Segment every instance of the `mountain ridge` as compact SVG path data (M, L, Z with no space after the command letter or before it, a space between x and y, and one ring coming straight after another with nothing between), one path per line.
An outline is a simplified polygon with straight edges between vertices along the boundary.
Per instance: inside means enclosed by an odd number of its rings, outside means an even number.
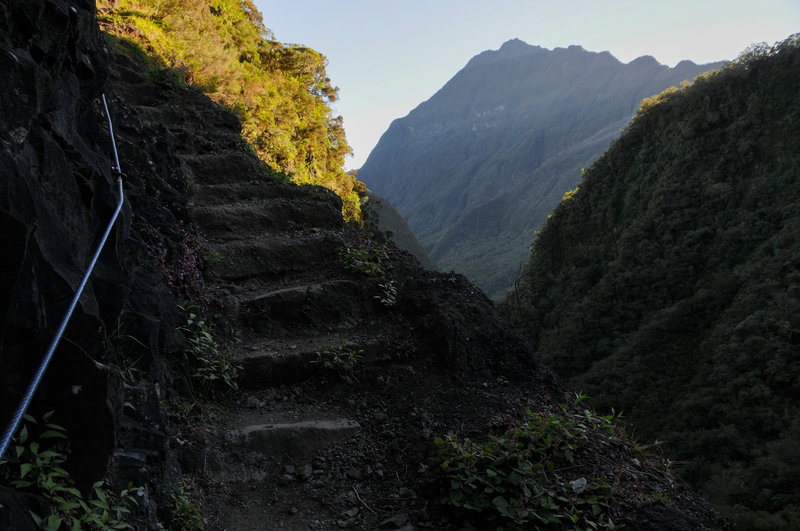
M580 169L589 165L604 150L630 118L641 99L719 64L699 66L686 61L672 69L644 56L625 65L607 52L588 52L579 46L549 50L511 39L498 50L486 51L476 56L429 99L419 105L405 117L392 122L358 173L369 187L389 199L404 216L424 247L441 267L463 272L496 299L513 283L513 275L538 227L566 190L573 188L580 178ZM501 249L489 243L477 246L466 227L471 209L506 195L499 213L527 210L526 214L500 225L495 240L515 242ZM550 163L550 173L543 182L551 191L539 199L542 174L535 173L569 149L577 154L572 162ZM445 242L459 234L465 243L462 249L454 249ZM509 254L499 263L492 262L498 253ZM535 208L525 208L522 203L538 203Z

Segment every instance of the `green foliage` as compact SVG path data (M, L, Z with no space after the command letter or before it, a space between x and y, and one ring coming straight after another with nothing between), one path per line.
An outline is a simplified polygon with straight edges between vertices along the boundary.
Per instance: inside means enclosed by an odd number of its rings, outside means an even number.
M194 481L187 477L183 477L170 494L172 520L171 518L172 528L175 529L191 531L204 529L203 510L205 502L205 496L201 487Z
M800 495L793 478L800 476L800 362L798 346L800 339L800 187L800 135L796 134L800 111L800 34L772 47L756 47L720 71L645 102L625 132L586 173L578 193L558 206L534 243L516 298L505 301L509 315L520 318L526 333L545 362L572 386L587 390L600 408L624 408L641 438L666 440L671 458L686 462L682 475L709 500L748 529L760 520L773 529L793 529L800 525Z
M170 415L181 424L186 426L198 423L207 419L203 419L203 414L201 401L197 399L177 399L171 403Z
M187 325L181 329L186 337L187 371L191 381L197 386L197 390L202 394L208 396L220 389L227 390L238 390L238 368L231 352L230 345L220 345L213 333L213 328L209 326L196 314L189 311ZM236 343L235 337L230 343Z
M366 248L360 249L351 247L348 245L339 251L340 261L346 269L351 272L361 274L370 277L380 277L385 276L385 272L382 266L382 261L389 258L385 251L379 248Z
M382 305L388 308L395 306L397 302L398 289L395 281L391 279L386 279L386 273L383 263L388 257L387 252L380 248L354 248L348 245L339 250L339 260L346 270L368 277L371 283L378 292L372 297L378 300Z
M397 295L398 291L394 280L389 280L385 282L378 284L380 290L379 294L373 296L373 298L378 299L383 306L391 307L397 304Z
M603 477L587 482L586 478L574 478L575 456L583 451L591 432L609 440L618 437L612 416L599 416L592 412L562 405L537 412L528 412L524 420L518 421L499 436L491 435L486 443L461 440L452 435L435 439L441 468L448 481L447 494L442 501L460 510L469 523L479 528L508 529L558 528L563 529L614 529L609 513L609 504L613 497L609 486ZM579 397L573 406L577 406L584 397Z
M118 372L120 376L125 383L130 385L138 381L141 377L143 373L142 369L139 366L140 357L135 360L128 360L121 364L114 364L113 366Z
M116 323L109 336L111 347L109 350L113 352L113 357L115 361L111 363L126 384L133 384L141 378L144 372L141 366L141 361L147 351L147 347L143 342L127 332L127 327L121 315L117 319ZM141 352L138 356L134 353Z
M212 250L205 254L204 265L212 270L218 266L222 260L222 256L216 251Z
M333 116L331 105L337 98L337 91L326 74L327 59L319 52L303 46L281 44L264 25L261 15L250 0L123 0L114 2L102 0L98 2L98 19L105 30L116 37L136 42L163 66L152 69L153 75L167 86L188 83L206 92L210 97L236 114L242 122L242 134L262 160L275 171L291 175L293 182L318 184L333 190L343 199L343 217L349 222L361 223L359 195L365 186L343 170L344 156L350 153L341 116Z
M349 384L358 381L355 375L356 370L363 359L363 350L358 350L346 348L348 341L345 341L343 345L334 347L329 345L323 345L322 350L316 352L316 359L311 362L329 373L335 374L339 379L343 380Z
M562 201L566 201L574 198L575 196L578 192L580 188L581 187L577 187L573 189L568 191L563 195L562 200Z
M66 429L60 425L48 422L53 414L51 410L42 416L41 423L28 414L24 415L22 427L13 440L0 464L0 482L13 488L43 496L51 503L51 512L47 515L30 514L35 522L44 530L55 531L61 528L111 530L134 529L126 520L130 512L129 506L136 502L129 490L116 494L106 488L102 480L92 484L91 498L86 500L81 492L74 485L68 473L63 467L66 461L65 445L68 439Z

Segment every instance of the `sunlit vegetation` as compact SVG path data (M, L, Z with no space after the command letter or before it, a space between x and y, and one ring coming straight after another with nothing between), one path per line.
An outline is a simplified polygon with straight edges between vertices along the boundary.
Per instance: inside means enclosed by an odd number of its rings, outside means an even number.
M265 26L261 15L250 0L98 0L98 18L103 28L115 37L133 41L168 67L171 78L188 83L206 92L211 98L232 110L241 120L243 137L252 145L260 158L275 170L289 174L295 183L323 185L342 197L344 218L350 222L361 223L359 195L365 186L343 170L344 156L351 152L345 137L342 118L333 116L330 104L337 100L337 90L326 75L326 59L321 53L307 47L281 44Z
M721 71L700 77L692 84L647 99L620 139L587 171L579 190L565 198L540 231L517 291L505 303L504 311L522 326L544 360L573 387L592 395L596 407L621 409L636 428L639 441L660 439L687 479L743 529L800 529L800 347L800 33L773 47L754 46Z

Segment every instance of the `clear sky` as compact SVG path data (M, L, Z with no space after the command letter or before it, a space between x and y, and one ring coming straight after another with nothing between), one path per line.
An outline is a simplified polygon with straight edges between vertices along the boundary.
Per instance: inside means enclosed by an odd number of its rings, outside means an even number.
M253 0L278 41L310 46L328 57L327 71L340 96L334 111L343 116L346 133L354 154L345 161L348 169L359 168L392 120L405 115L439 89L474 56L485 50L497 49L507 40L514 38L550 49L577 44L591 51L608 51L625 63L643 55L652 55L660 62L672 67L683 58L702 63L735 58L745 47L758 42L772 44L800 31L800 0L563 0Z

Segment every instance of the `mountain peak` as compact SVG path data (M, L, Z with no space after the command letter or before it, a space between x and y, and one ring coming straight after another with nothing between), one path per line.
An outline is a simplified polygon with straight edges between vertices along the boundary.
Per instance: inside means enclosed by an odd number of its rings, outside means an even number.
M500 49L501 50L518 49L532 47L526 43L518 38L513 38L503 43Z
M526 55L542 50L540 46L531 45L518 38L514 38L503 43L498 51L503 57Z
M651 55L643 55L633 60L629 64L633 66L661 66L657 59Z
M697 64L690 60L681 60L675 67L676 69L683 68L692 68L697 66Z
M527 258L530 234L519 227L538 227L565 193L579 184L580 169L592 165L635 112L639 101L704 71L700 66L675 72L650 57L639 58L633 68L620 62L608 52L589 51L577 44L550 50L512 38L499 49L481 52L431 97L404 117L393 122L360 169L359 176L374 192L387 198L402 214L430 257L445 270L456 269L469 276L492 297L501 297L513 282L517 264Z

